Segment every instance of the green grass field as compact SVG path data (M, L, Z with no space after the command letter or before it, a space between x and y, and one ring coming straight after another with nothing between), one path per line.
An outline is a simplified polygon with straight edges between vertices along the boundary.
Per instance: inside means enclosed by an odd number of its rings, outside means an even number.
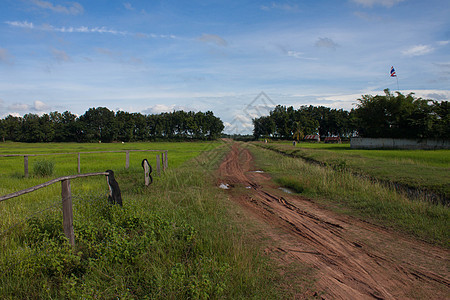
M388 181L419 189L428 190L442 195L448 199L450 196L450 150L367 150L351 149L349 144L300 143L295 147L290 142L276 142L267 144L260 144L265 147L269 147L288 154L324 163L331 166L344 167L356 173L365 174L377 179Z
M145 149L152 148L169 150L169 169L149 187L144 187L139 155L132 157L130 169L124 170L124 155L106 154L82 159L88 163L83 169L94 171L114 170L122 191L124 208L108 205L106 195L108 189L104 176L71 180L74 214L75 248L71 248L63 234L62 225L60 186L56 184L31 194L0 202L0 298L5 299L183 299L233 299L246 298L269 299L289 296L280 286L281 276L262 253L262 241L253 237L259 235L258 229L249 224L237 207L228 202L226 194L215 186L212 174L228 148L222 142L212 143L172 143L128 144L129 149ZM121 149L122 145L80 145L74 144L28 145L4 144L1 153L24 153L103 150ZM50 178L22 178L23 161L14 162L8 158L8 172L3 169L0 178L1 194L33 185ZM74 172L74 161L57 158L54 177Z
M141 160L146 157L155 169L154 153L138 152L130 154L130 168L125 170L125 153L81 154L81 173L114 170L122 192L124 208L107 204L108 189L104 175L71 180L74 213L75 249L69 246L62 230L61 187L58 183L32 193L0 203L0 299L42 298L57 299L144 299L241 299L245 298L266 299L291 298L312 287L311 275L313 271L304 266L300 268L304 273L298 274L299 268L281 269L266 257L263 250L271 242L264 238L263 229L254 225L239 208L228 201L226 193L215 186L213 173L228 150L228 144L219 142L98 144L30 144L8 143L0 144L0 153L48 153L148 149L168 150L169 169L158 178L154 172L154 184L145 188ZM344 172L311 164L248 144L255 157L255 165L269 173L275 181L333 209L381 224L449 248L449 208L420 201L412 201L390 189ZM23 157L0 158L0 196L23 189L63 175L76 174L77 154L58 156L30 157L30 175L35 160L44 158L54 162L55 168L53 176L23 178ZM308 146L298 149L312 155L315 151L328 160L345 159L345 165L351 165L351 160L344 153L355 154L341 145L331 149L308 149ZM301 277L304 283L302 287L287 286L282 276ZM290 149L288 144L279 144L280 149Z

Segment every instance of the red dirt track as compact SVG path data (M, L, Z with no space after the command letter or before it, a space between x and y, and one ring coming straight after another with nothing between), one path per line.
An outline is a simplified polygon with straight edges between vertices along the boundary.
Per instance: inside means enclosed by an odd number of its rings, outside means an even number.
M309 266L314 270L316 295L325 299L450 299L449 260L449 251L402 235L357 219L327 210L305 198L280 191L267 174L252 172L253 162L251 152L235 143L219 168L219 181L230 185L229 198L242 206L254 218L266 224L266 233L273 241L274 246L266 251L282 257L282 263L300 262ZM305 298L309 295L297 295L296 298Z

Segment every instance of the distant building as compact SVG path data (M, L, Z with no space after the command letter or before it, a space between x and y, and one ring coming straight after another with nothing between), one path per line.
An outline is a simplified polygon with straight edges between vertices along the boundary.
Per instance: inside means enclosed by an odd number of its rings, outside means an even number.
M320 142L320 136L318 135L307 135L304 137L304 141L309 141Z
M326 137L324 141L326 143L341 143L341 138L339 137Z

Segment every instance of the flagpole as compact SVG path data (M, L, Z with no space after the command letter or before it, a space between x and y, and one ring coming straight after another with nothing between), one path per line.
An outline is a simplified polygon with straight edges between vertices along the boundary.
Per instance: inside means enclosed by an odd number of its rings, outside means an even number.
M399 92L400 92L399 87L398 76L396 76L397 83L398 91Z

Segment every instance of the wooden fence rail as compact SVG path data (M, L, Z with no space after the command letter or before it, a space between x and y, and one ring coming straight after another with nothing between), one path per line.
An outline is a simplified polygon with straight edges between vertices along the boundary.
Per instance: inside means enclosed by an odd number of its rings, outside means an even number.
M61 181L62 210L63 214L63 224L64 232L69 241L72 246L75 246L75 240L73 226L73 217L72 200L70 182L71 179L93 176L104 175L108 176L110 174L107 172L98 172L94 173L90 173L74 175L60 177L38 185L16 192L5 195L0 197L0 202L32 192L48 186Z
M126 153L125 169L129 169L130 152L160 152L162 155L162 160L163 172L168 168L168 150L119 150L117 151L102 151L80 152L53 153L39 154L6 154L0 155L0 157L15 157L20 156L24 157L24 176L27 177L29 176L28 157L33 156L38 156L61 155L70 155L77 154L77 172L81 174L81 154L89 154L112 153ZM159 159L159 155L157 155L157 165L161 163Z

